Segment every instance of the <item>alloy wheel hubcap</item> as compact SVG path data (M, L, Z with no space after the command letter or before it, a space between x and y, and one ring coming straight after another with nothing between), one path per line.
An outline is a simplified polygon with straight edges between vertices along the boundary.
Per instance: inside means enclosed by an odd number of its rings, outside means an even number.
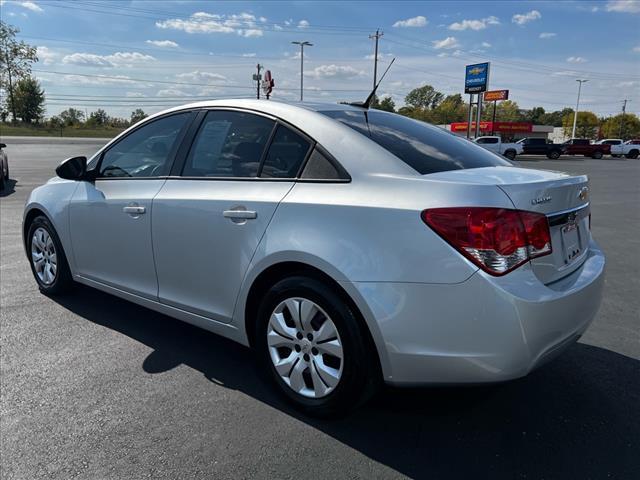
M31 244L31 257L35 272L41 282L46 285L52 284L55 280L57 272L57 256L52 238L44 228L40 227L35 230L32 237Z
M340 381L344 364L342 343L334 322L317 304L307 299L296 297L284 300L276 307L271 315L267 330L267 341L270 357L280 378L295 392L308 398L321 398L332 392Z

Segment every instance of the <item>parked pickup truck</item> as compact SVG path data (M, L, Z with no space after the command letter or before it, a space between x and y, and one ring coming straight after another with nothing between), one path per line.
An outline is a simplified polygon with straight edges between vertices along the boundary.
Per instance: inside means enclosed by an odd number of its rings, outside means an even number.
M550 140L543 138L524 138L516 142L522 145L524 154L529 155L545 155L550 159L558 159L563 152L563 146L560 144L553 144Z
M610 154L611 145L607 144L597 144L593 143L588 139L570 139L562 144L563 148L563 153L569 155L582 155L596 159L601 159L606 154Z
M483 136L475 139L475 143L492 152L500 154L511 160L515 159L516 155L523 153L522 145L515 143L504 143L499 136Z
M620 145L624 143L624 140L620 139L603 139L596 142L595 143L595 144L600 145L604 144L605 145L611 145L612 147L615 145ZM611 151L611 156L614 157L619 157L620 155L612 153Z
M621 145L615 145L611 146L611 154L614 155L620 156L624 155L626 158L633 159L637 158L640 154L640 139L627 140L628 141Z

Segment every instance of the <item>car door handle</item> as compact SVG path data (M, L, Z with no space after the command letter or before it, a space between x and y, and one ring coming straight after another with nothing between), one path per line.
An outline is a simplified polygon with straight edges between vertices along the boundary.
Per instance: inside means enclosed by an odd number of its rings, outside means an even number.
M131 215L138 215L145 214L147 209L143 206L138 206L128 205L130 206L126 206L123 208L123 212L124 212Z
M232 210L226 210L222 213L225 218L236 219L243 219L241 220L256 219L257 217L257 213L258 212L254 211L236 209Z

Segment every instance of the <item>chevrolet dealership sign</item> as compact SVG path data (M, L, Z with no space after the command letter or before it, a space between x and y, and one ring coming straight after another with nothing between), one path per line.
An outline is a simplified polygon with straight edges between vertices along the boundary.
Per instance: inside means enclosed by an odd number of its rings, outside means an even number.
M471 65L467 65L465 69L465 93L477 93L487 91L489 80L490 62Z

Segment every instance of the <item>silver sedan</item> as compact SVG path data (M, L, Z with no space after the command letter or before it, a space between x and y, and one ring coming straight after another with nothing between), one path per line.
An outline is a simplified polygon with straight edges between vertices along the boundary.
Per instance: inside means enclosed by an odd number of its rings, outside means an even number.
M327 416L342 413L364 402L382 382L395 385L464 384L502 381L522 377L578 339L593 319L601 303L605 257L591 235L588 178L555 172L517 168L503 158L434 126L382 111L332 104L292 104L253 100L226 100L192 104L159 113L130 128L89 158L69 158L56 169L57 176L31 193L24 211L24 244L37 283L43 294L61 294L77 281L196 325L252 347L277 389L305 413Z

